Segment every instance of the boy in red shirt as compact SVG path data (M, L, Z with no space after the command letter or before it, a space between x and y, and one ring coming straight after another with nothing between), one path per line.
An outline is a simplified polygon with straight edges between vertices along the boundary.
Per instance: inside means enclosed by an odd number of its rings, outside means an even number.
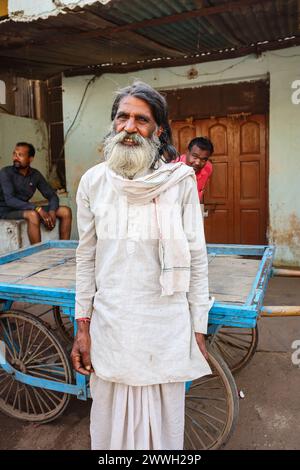
M208 138L202 137L196 137L189 142L187 153L180 156L178 161L184 162L188 165L193 167L196 176L199 199L202 204L203 200L203 195L205 186L208 180L212 173L213 169L211 162L209 161L209 157L213 154L214 148L212 142Z

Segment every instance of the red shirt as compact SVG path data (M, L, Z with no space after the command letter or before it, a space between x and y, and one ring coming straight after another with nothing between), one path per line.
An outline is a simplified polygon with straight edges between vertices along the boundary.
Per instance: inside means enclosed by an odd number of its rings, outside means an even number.
M212 173L213 169L212 165L210 161L207 161L205 165L202 169L195 173L197 181L197 186L199 197L200 202L202 202L204 189L207 182ZM186 155L184 154L182 155L181 155L177 161L183 162L186 163Z

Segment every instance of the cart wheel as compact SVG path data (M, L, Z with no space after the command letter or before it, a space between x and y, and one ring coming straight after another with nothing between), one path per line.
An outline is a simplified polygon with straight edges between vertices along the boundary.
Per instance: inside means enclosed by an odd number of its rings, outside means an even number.
M226 362L233 374L234 373L238 372L248 364L254 355L257 348L258 340L258 328L256 324L255 328L236 328L224 326L219 330L217 334L212 336L210 341L212 349L221 355Z
M15 369L28 375L42 379L47 379L64 383L72 383L72 371L68 357L59 341L44 322L31 314L24 312L9 311L0 314L0 339L6 343L6 360ZM68 404L70 398L68 394L29 385L19 382L10 374L0 368L0 409L9 416L33 422L45 423L53 420L63 413Z
M74 336L74 326L72 320L71 322L68 316L61 313L60 307L56 306L53 307L53 312L55 323L62 338L68 345L72 345L73 344Z
M236 385L233 377L228 367L223 359L214 351L208 348L209 358L209 364L214 374L205 376L192 382L189 390L186 395L185 406L185 437L184 448L188 450L208 450L217 449L225 445L235 428L238 417L239 409L239 400Z

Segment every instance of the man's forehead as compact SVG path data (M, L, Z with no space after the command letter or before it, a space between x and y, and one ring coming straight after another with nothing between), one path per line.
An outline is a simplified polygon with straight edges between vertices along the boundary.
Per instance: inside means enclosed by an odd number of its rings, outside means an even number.
M192 148L190 152L191 153L195 154L199 154L200 155L205 153L205 154L210 152L208 150L199 148L196 144L192 147Z
M14 150L19 152L22 153L27 153L29 152L29 148L25 145L21 145L23 146L15 146L15 149Z
M131 96L125 96L120 102L117 113L124 112L129 114L138 115L144 114L153 119L155 119L154 118L150 105L145 101L141 99Z

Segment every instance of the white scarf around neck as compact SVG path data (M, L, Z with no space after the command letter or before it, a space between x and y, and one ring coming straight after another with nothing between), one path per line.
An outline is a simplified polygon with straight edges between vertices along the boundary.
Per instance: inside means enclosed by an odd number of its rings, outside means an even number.
M171 218L170 223L172 227L179 227L175 237L173 231L168 228L164 222L165 218L165 208L175 200L178 193L178 183L189 177L193 177L196 185L196 180L194 170L182 162L162 164L158 169L149 174L130 180L124 178L113 171L106 165L106 173L107 179L111 184L117 193L127 197L128 204L146 204L155 202L157 220L159 232L159 255L161 267L160 283L162 288L161 296L172 295L176 292L189 292L191 256L188 241L184 232L182 221L178 221L178 217L181 217L181 211L171 211Z

